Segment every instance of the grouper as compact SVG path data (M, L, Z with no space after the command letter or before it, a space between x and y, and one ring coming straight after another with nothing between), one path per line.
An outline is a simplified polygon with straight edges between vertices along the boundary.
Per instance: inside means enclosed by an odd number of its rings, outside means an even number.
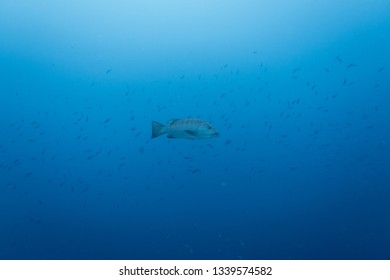
M202 120L198 119L184 118L186 119L172 119L165 125L155 121L152 121L152 138L155 138L163 134L167 134L167 138L174 138L197 139L205 139L217 137L219 136L219 132L210 124Z

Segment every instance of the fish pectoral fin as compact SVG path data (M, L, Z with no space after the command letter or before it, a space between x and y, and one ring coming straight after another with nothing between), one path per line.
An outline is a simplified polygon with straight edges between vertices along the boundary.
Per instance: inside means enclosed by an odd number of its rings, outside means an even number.
M196 131L192 130L185 130L185 132L193 136L197 136L200 134Z

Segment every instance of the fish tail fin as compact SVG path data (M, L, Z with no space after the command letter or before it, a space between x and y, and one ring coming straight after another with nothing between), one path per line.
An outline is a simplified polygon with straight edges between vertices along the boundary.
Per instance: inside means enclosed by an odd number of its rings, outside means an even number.
M155 138L165 133L165 128L164 130L165 126L164 125L158 122L154 121L152 121L152 138Z

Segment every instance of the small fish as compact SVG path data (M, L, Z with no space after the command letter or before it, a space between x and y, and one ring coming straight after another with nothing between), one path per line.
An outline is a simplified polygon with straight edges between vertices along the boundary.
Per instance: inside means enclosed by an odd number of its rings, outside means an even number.
M377 72L381 72L386 68L384 67L379 67L381 68L377 69Z
M152 120L152 138L155 138L163 134L167 134L167 138L174 138L197 139L204 139L218 137L219 133L213 126L206 122L198 119L171 119L166 126L162 124Z

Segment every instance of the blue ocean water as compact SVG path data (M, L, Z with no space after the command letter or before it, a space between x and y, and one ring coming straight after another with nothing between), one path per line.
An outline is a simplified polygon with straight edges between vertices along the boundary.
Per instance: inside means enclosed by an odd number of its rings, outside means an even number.
M18 1L0 0L0 259L390 259L390 4L389 0L275 1L205 1L98 0ZM198 140L158 138L151 139L151 120L165 123L174 118L199 118L212 124L221 132L218 138Z

